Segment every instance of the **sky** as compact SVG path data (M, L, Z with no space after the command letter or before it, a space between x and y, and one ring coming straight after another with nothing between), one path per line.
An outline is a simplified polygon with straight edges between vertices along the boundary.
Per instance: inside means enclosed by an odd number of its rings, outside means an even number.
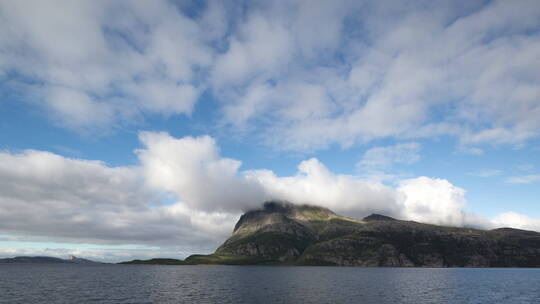
M496 1L300 1L144 1L0 0L0 258L22 255L75 256L110 262L157 257L183 258L194 253L212 253L230 234L241 213L261 206L264 201L275 199L327 207L339 214L359 218L375 213L432 224L487 229L506 227L540 231L540 2L536 0Z

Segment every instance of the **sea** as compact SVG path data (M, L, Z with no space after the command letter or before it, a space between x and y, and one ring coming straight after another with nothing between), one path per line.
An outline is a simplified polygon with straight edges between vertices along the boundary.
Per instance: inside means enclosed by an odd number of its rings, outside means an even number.
M256 266L172 266L150 265L118 265L6 264L0 266L0 303L155 303L375 303L536 303L540 303L540 269L415 268L306 267Z

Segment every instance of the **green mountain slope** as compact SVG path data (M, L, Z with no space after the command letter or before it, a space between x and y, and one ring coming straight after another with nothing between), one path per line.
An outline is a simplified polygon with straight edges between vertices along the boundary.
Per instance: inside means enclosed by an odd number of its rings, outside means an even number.
M467 228L446 227L399 220L381 215L372 215L360 220L344 217L324 208L305 205L298 206L283 202L266 202L262 209L248 212L243 215L235 226L233 234L211 255L193 255L184 261L189 264L267 264L363 266L407 266L430 267L540 267L540 233L507 228L486 231Z

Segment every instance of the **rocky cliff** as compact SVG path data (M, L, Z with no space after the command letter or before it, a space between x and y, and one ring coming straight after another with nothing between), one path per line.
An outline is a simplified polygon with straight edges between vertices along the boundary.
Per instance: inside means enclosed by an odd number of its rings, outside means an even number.
M228 239L211 255L194 255L185 260L191 264L273 264L306 265L373 266L461 267L540 267L540 233L508 228L489 230L438 226L394 219L386 216L373 214L361 220L354 219L338 215L328 209L306 205L295 205L284 202L266 202L262 209L248 212L241 217L235 227L232 236Z

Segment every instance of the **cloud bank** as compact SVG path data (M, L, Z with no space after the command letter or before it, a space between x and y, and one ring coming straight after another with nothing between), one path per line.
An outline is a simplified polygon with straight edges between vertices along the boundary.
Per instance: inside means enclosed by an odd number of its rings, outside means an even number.
M47 109L57 124L76 129L108 129L120 124L129 124L141 119L144 113L170 115L191 113L201 91L201 85L196 84L197 70L209 64L213 53L208 44L211 39L211 30L215 27L207 22L214 19L202 15L199 21L188 18L172 3L165 1L139 2L125 1L73 1L55 0L50 2L10 1L0 3L0 69L6 88L18 94L26 94L22 99Z
M241 162L221 156L215 140L210 136L175 138L165 133L140 132L142 148L135 151L140 161L139 165L132 167L110 167L102 162L67 158L47 152L30 150L19 153L0 152L0 234L17 236L36 241L45 238L49 241L108 245L133 244L152 247L145 254L155 253L157 247L168 253L173 248L186 254L199 251L210 252L232 231L232 227L242 212L259 207L265 200L280 199L300 204L306 203L327 207L341 214L359 218L374 212L411 220L442 225L489 228L509 226L540 231L539 220L511 212L489 219L465 212L466 200L464 190L443 179L420 177L399 181L396 187L363 179L357 176L333 173L318 160L314 158L300 162L296 175L281 177L269 170L241 170Z
M253 135L272 147L290 150L314 150L337 144L345 146L382 138L420 138L447 135L456 137L462 150L478 153L483 150L473 146L484 144L521 144L540 135L540 58L540 2L533 0L505 1L416 1L412 3L397 1L320 1L250 1L243 3L202 2L199 6L187 1L76 1L57 0L37 3L30 1L3 1L0 5L0 76L4 91L47 110L54 122L72 129L108 129L142 122L147 115L175 116L192 114L205 91L217 102L218 127Z

